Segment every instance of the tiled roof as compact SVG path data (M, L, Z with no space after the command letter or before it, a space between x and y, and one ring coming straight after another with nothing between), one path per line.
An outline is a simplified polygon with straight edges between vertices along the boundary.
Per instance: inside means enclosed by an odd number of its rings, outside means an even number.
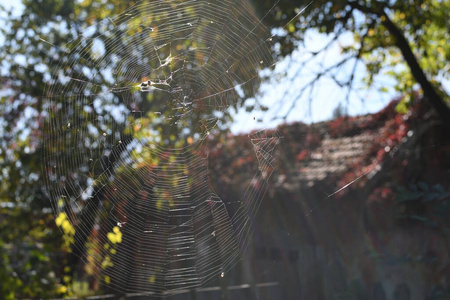
M373 140L374 134L371 132L365 132L351 137L333 138L325 138L319 147L310 153L308 160L303 160L296 163L301 171L296 178L301 181L305 181L310 184L315 181L319 181L324 179L330 174L341 173L347 171L350 166L360 161L365 151L369 149Z
M275 160L286 156L284 163L277 167L280 173L275 172L275 181L278 186L287 191L294 191L302 187L311 187L322 181L329 180L331 175L337 185L340 176L347 172L352 171L358 164L361 169L361 164L369 151L373 148L375 139L382 129L384 122L373 122L374 114L348 118L341 118L342 123L355 130L340 130L337 134L331 134L330 129L336 120L309 125L299 124L282 125L279 129L286 138L278 147ZM363 127L370 122L371 126ZM288 157L293 155L297 158ZM354 169L355 173L359 170Z

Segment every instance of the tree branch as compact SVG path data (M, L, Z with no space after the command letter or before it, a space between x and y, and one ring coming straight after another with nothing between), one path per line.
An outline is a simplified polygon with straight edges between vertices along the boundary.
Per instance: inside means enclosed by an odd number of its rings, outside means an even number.
M430 102L440 116L443 122L450 128L450 109L446 104L444 98L440 96L426 76L423 70L420 66L417 59L412 51L408 41L399 27L393 23L384 10L384 8L370 7L366 7L356 2L352 1L348 4L366 14L374 14L382 19L381 23L385 26L395 39L395 45L399 48L415 79L421 86L425 96Z

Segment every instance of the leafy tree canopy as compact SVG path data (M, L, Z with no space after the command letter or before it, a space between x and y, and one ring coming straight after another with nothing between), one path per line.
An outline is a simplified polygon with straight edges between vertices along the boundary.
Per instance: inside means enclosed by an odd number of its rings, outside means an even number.
M449 32L449 21L450 5L449 1L427 0L395 1L347 1L311 1L305 13L285 27L288 34L283 40L281 55L291 53L299 41L304 43L305 33L312 29L331 36L334 42L344 33L352 32L354 36L354 43L342 47L343 59L335 65L319 74L317 79L339 69L346 64L354 64L353 71L344 79L335 79L337 84L350 90L354 87L356 64L363 62L366 67L365 83L371 87L379 74L390 75L395 81L395 90L405 97L398 107L400 111L405 112L414 99L414 91L419 89L447 123L450 118L448 88L444 89L445 84L450 80L449 63L450 59ZM307 5L306 1L301 3L302 7L282 0L268 17L268 23L282 26L303 7ZM270 3L264 2L259 8L261 15L270 8ZM317 55L328 50L332 42L321 50L312 54ZM387 91L382 85L381 90Z
M0 51L2 89L0 96L0 203L0 289L5 298L24 297L50 297L69 293L68 287L74 270L61 267L61 261L68 265L67 257L70 250L60 237L57 225L53 220L50 203L45 195L43 180L41 176L42 141L48 133L43 125L48 117L48 100L43 97L46 84L50 82L52 67L61 63L71 66L71 75L76 78L82 78L82 67L90 61L62 55L66 46L68 51L77 45L83 33L90 25L97 29L100 21L116 15L132 5L132 1L111 1L89 0L80 1L48 0L39 1L23 0L24 12L17 18L10 14L2 15L5 25L0 29L6 40ZM413 91L420 87L424 95L434 106L445 120L450 120L448 106L449 98L443 86L449 79L450 44L449 28L450 2L437 0L385 1L313 1L305 12L285 26L287 22L302 9L291 2L282 0L273 8L273 0L254 3L261 17L270 12L263 20L271 27L284 27L288 34L279 38L282 44L280 55L285 56L293 51L298 42L302 43L306 32L312 29L338 37L346 31L353 32L355 43L343 48L344 62L365 62L367 69L366 83L372 86L377 74L386 72L396 80L396 89L406 96L399 109L405 111L413 99ZM164 127L152 115L139 115L129 122L140 120L141 124L156 124L155 130L170 137L166 140L172 144L181 136L177 126ZM165 104L156 95L154 99L139 99L138 103L143 111L149 103L158 108ZM193 122L203 119L204 115L213 113L214 107L207 110L199 110ZM52 89L69 91L63 82L55 81ZM339 84L351 89L354 76L350 76ZM131 139L140 133L123 131L123 136ZM82 123L91 116L81 114L77 122ZM223 121L230 121L230 116L225 112L222 116ZM118 106L123 99L118 96L113 102ZM123 51L128 51L131 46L123 43ZM53 101L57 103L64 99L55 97ZM99 78L99 83L106 82L107 78ZM243 89L245 94L250 95L252 91ZM92 48L86 47L85 52L92 52Z

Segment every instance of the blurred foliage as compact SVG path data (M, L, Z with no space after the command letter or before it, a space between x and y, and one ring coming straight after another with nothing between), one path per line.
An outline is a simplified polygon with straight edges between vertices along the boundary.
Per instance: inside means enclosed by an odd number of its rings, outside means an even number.
M448 217L450 214L450 202L445 200L450 199L450 187L446 188L439 184L431 185L421 181L416 184L410 184L406 186L398 186L396 200L401 208L398 217L401 219L414 221L422 224L427 227L436 228L442 231L442 234L449 236L450 234L450 225L448 221Z
M84 282L74 281L75 271L68 261L71 249L66 242L72 243L76 233L61 213L54 219L51 206L46 193L42 176L42 142L47 133L44 125L47 114L43 94L53 65L76 63L72 68L74 77L79 78L84 61L59 61L65 48L72 49L86 28L124 11L134 1L66 0L23 0L24 12L16 18L8 11L2 16L5 23L0 29L5 41L0 50L1 71L0 118L0 217L0 292L5 299L22 298L42 298L91 294ZM285 27L289 34L278 38L282 44L280 55L285 56L292 52L307 30L316 29L324 33L338 35L347 30L354 32L356 42L342 51L351 54L367 63L368 73L365 81L371 86L376 75L384 70L384 66L390 67L389 73L397 82L396 89L403 94L411 93L416 87L416 80L406 66L398 47L397 41L384 25L383 15L378 13L378 9L384 9L392 20L404 33L421 66L434 86L448 100L448 96L439 88L442 80L449 79L448 64L450 53L448 26L450 2L433 0L423 1L416 0L408 2L392 1L388 3L376 1L315 1L308 8L306 12ZM291 1L282 1L272 10L273 1L264 1L254 5L262 16L269 12L265 20L271 27L281 27L299 11ZM190 144L193 140L180 141L172 130L174 126L165 127L157 122L153 115L140 115L132 120L134 132L123 132L124 136L139 138L140 134L149 135L139 129L147 124L156 124L156 130L168 136L167 143L177 146L185 142ZM149 111L148 104L154 100L152 110L162 110L165 106L161 99L139 99L140 110ZM235 165L236 170L256 164L253 152L245 153ZM191 127L213 111L199 111L190 124L182 124ZM120 230L116 227L110 231L110 243L120 242ZM226 112L222 117L224 122L230 121L230 116ZM130 45L124 45L123 51L129 51ZM95 255L95 249L88 247L88 251ZM356 2L363 10L351 4ZM123 99L118 98L116 104L120 104Z
M165 146L178 147L193 143L194 136L200 132L208 135L218 120L225 122L232 120L228 111L223 111L222 105L199 105L189 112L189 119L171 115L180 103L168 101L163 93L137 93L138 89L130 89L128 94L120 92L114 93L114 99L106 99L99 110L83 110L85 104L62 105L67 95L80 93L80 85L85 94L101 92L95 88L111 86L101 71L101 60L93 43L85 43L87 39L102 41L111 62L115 56L122 58L153 39L140 38L142 28L120 27L121 22L146 23L152 20L146 12L130 11L136 18L130 21L126 14L120 19L110 19L134 5L134 1L104 1L96 0L74 1L52 0L37 1L23 0L24 10L17 18L10 11L2 15L4 25L0 30L6 41L0 51L1 73L0 127L1 203L1 232L2 261L0 286L8 297L44 297L69 296L88 293L84 283L77 280L83 270L77 266L79 251L89 251L88 260L98 252L94 241L87 236L89 228L83 233L74 226L64 199L59 199L52 208L42 172L50 179L57 162L70 160L75 151L97 159L94 164L67 167L68 172L75 171L84 175L73 184L80 187L93 176L100 182L108 180L102 173L109 168L132 140L150 139ZM105 112L121 105L137 112L128 115L125 125L103 116ZM254 67L244 67L252 61L244 57L240 63L241 68L229 67L235 77L227 80L248 80L249 73ZM126 69L136 62L134 68L145 68L145 63L138 50L134 61L124 60L122 67ZM126 75L118 74L116 80L125 86L138 85L141 81L154 78L138 78L133 82ZM120 229L115 227L107 231L107 237L112 245L121 242ZM86 84L86 67L93 74L98 74L93 85ZM114 143L107 136L113 127L120 133L120 139ZM86 129L85 140L80 142L71 130ZM222 79L216 88L220 91L236 83ZM193 47L191 39L179 39L182 50ZM250 95L257 88L251 83L242 88L245 95ZM210 60L210 70L221 69L220 61ZM108 39L121 43L111 52L109 48ZM63 121L61 128L51 128L51 120ZM158 50L170 59L170 47L163 47ZM104 157L103 149L112 149L110 157ZM88 262L86 268L88 275L95 267ZM220 101L228 101L227 91L220 96ZM175 69L177 61L168 59L167 63ZM103 193L96 193L98 203L102 203ZM79 221L91 227L93 219ZM199 55L190 60L200 62L204 59ZM109 266L108 257L104 257L102 266ZM81 80L65 82L64 76ZM134 36L130 42L121 35ZM109 30L116 36L101 34ZM174 119L170 122L161 122L162 118ZM226 102L236 108L238 102ZM92 124L96 132L86 130ZM18 224L13 230L9 230L10 224ZM198 41L196 47L207 47ZM64 73L63 79L59 78L59 71ZM68 121L64 120L68 115L74 116ZM199 25L197 31L207 30ZM48 165L42 165L44 157ZM155 159L150 164L158 163Z

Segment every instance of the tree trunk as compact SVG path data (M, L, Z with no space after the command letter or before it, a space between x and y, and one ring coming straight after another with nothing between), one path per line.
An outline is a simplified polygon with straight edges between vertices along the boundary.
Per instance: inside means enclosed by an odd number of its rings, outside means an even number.
M443 98L439 95L426 76L419 64L416 58L411 49L407 40L401 31L390 19L384 11L380 14L386 18L382 22L383 24L396 39L396 44L400 50L412 73L417 82L421 85L423 91L426 99L430 102L442 119L443 122L450 128L450 108L446 104Z
M385 26L395 39L395 43L400 50L415 79L421 85L425 97L435 109L440 116L442 120L446 125L446 127L450 128L450 109L445 102L444 98L440 95L438 93L426 76L412 51L408 41L401 30L393 23L384 10L384 8L378 9L374 7L367 7L362 5L357 2L350 1L349 3L351 7L360 11L365 14L372 14L380 17L384 17L382 24Z

